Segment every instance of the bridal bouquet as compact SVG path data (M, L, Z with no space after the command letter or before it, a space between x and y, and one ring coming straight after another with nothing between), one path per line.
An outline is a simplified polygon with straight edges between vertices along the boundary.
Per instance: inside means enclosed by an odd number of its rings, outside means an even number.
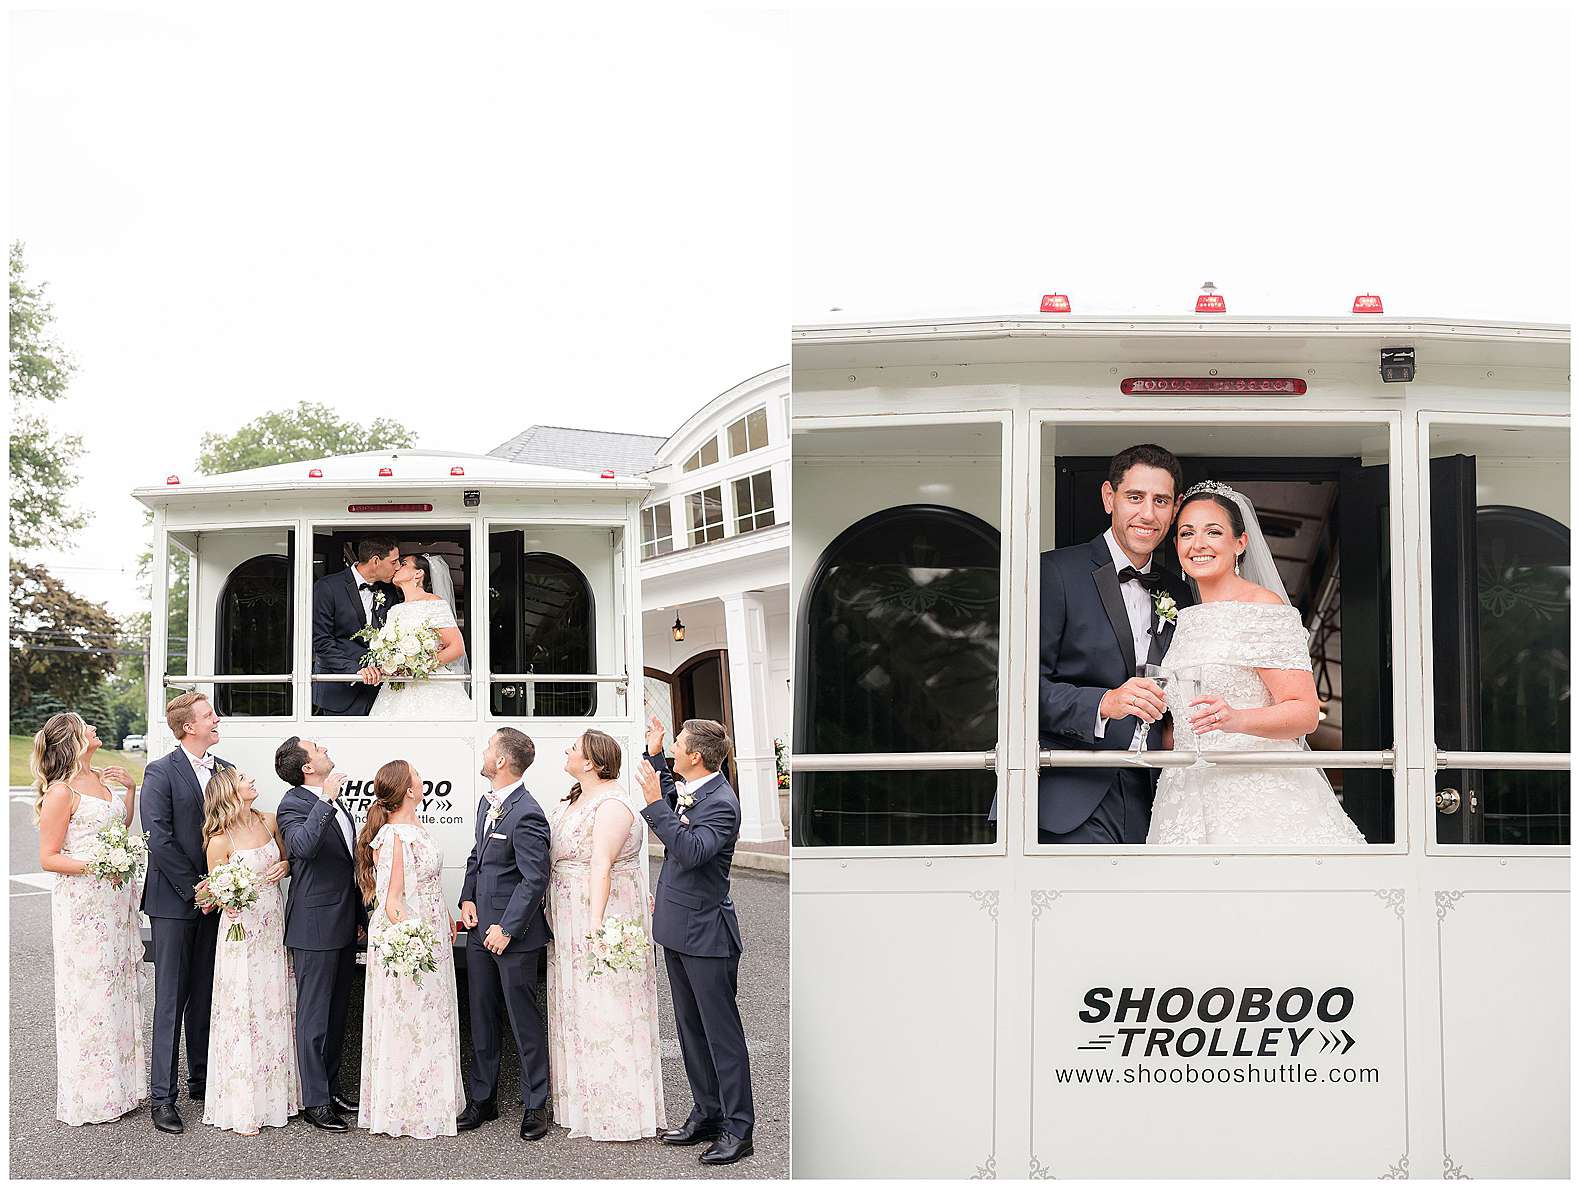
M385 929L375 943L382 967L386 973L399 977L409 977L415 982L420 981L421 973L437 971L435 954L439 941L431 925L424 921L408 918Z
M141 875L146 870L148 833L130 831L123 822L117 820L109 823L96 835L87 854L83 856L87 874L110 883L117 888L127 881Z
M352 638L366 642L370 646L361 661L363 667L377 667L402 679L390 681L391 688L399 689L405 680L425 680L441 667L436 657L441 648L438 632L428 625L387 621L382 627L367 626L352 634Z
M255 904L259 897L261 876L251 868L236 859L215 868L196 890L196 902L202 907L213 905L226 910L242 910ZM242 921L234 920L228 930L225 938L230 941L244 940L246 935Z
M604 920L601 929L587 935L589 945L588 974L593 978L609 972L642 970L646 964L650 943L643 922L640 918L621 918L609 917Z

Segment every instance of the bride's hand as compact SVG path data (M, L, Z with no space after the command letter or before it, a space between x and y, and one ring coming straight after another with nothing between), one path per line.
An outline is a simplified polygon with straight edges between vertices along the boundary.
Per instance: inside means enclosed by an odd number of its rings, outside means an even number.
M1190 704L1192 711L1190 719L1192 730L1199 736L1213 731L1236 732L1241 724L1242 712L1230 706L1221 696L1211 695L1193 700Z

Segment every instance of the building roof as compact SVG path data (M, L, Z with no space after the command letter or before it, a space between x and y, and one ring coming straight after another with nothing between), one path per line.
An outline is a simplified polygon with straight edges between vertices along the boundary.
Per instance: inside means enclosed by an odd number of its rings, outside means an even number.
M611 468L620 476L638 476L651 469L659 449L667 439L663 436L645 435L541 425L534 424L488 453L512 462L563 469L599 472Z

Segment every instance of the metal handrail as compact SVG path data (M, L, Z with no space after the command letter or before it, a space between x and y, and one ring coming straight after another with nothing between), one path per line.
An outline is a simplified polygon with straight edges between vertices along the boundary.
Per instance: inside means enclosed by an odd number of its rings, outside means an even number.
M486 678L491 682L548 683L576 682L587 683L626 683L629 679L627 674L491 674Z
M1371 751L1203 751L1199 758L1209 765L1229 767L1345 769L1393 769L1396 765L1396 754L1393 750ZM1071 751L1046 749L1039 752L1039 768L1104 768L1127 767L1162 768L1185 768L1197 764L1197 754L1191 751L1121 752L1107 751Z
M1567 753L1458 752L1437 751L1435 764L1439 770L1450 769L1549 771L1567 771L1571 769L1571 755Z
M361 683L362 679L358 673L337 674L314 674L310 676L313 682L332 683ZM472 675L465 673L435 673L423 679L425 681L456 682L472 682ZM385 680L411 682L412 678L386 678Z
M288 683L294 680L294 674L238 675L210 675L166 674L164 680L165 685L178 688L185 684L207 683L220 684L249 683Z
M804 772L959 770L994 769L996 760L996 751L976 752L877 753L816 754L791 756L790 763L792 771Z

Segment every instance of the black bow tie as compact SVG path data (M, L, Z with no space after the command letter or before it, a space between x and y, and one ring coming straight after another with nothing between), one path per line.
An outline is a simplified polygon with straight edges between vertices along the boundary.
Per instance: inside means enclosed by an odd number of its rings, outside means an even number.
M373 588L372 584L364 582L358 584L358 588L359 592L365 590L372 590Z
M1162 585L1162 575L1156 572L1143 573L1130 566L1126 566L1118 571L1118 579L1121 584L1128 581L1138 582L1145 590L1152 591Z

